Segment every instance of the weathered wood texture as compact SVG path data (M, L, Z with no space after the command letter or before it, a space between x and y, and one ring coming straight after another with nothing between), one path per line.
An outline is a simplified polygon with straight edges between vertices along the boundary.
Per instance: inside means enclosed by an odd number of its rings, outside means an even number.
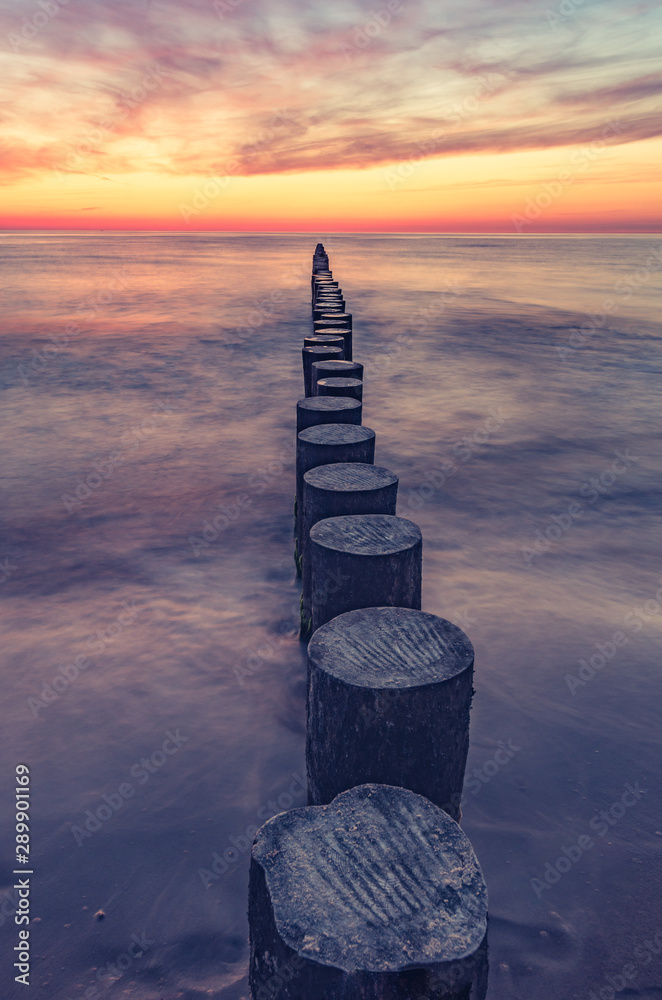
M308 648L308 706L307 755L309 803L327 803L343 790L369 781L404 786L424 795L458 821L469 743L469 724L473 685L474 653L471 642L459 627L433 614L400 607L370 607L346 613L326 623L314 633Z
M366 784L339 795L330 805L295 809L273 817L257 833L252 850L249 886L250 959L249 978L254 1000L347 1000L485 1000L487 976L487 891L473 848L463 831L446 813L410 790L379 784Z
M358 462L374 464L375 434L372 429L356 425L326 423L309 427L297 435L296 470L296 529L297 545L294 559L299 567L302 553L301 518L298 513L302 510L303 488L303 475L314 467L339 462Z
M362 406L359 400L346 397L336 398L325 396L301 398L297 403L297 434L308 427L320 424L335 423L361 424L362 418Z
M313 631L334 617L357 608L391 606L421 609L421 573L422 539L419 527L405 518L385 515L354 515L326 519L316 523L310 531L312 594L312 625Z
M313 468L304 474L301 517L301 528L303 540L302 557L302 615L301 638L309 638L312 620L311 607L311 581L310 546L306 544L311 527L317 522L326 518L344 515L367 514L395 514L397 497L398 477L389 470L372 464L352 463L336 463Z

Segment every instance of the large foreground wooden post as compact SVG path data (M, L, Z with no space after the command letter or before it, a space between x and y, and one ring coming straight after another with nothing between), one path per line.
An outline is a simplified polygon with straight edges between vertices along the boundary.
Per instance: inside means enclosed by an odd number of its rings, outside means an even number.
M400 607L374 607L352 611L330 620L315 632L308 647L308 701L307 756L309 803L328 803L341 791L369 781L400 785L424 795L458 821L469 743L470 710L473 691L474 649L461 628L433 614Z
M372 464L350 463L336 463L313 468L304 474L301 520L301 530L303 539L302 560L302 592L301 639L309 638L312 623L310 546L306 543L312 526L323 519L336 516L362 514L381 514L394 515L396 510L398 477L389 470Z
M249 977L253 1000L485 1000L487 979L487 892L479 864L467 836L446 813L413 791L381 784L366 784L342 793L330 805L299 808L274 816L258 831L252 848L249 887L250 962Z
M336 616L359 608L390 606L421 609L422 541L420 529L409 519L381 514L363 514L330 518L320 521L311 528L308 541L310 545L312 627L313 631Z

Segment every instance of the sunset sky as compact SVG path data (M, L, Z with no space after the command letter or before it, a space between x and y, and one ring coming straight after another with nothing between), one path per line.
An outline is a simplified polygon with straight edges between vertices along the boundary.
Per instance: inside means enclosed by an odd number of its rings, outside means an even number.
M302 2L291 0L12 0L1 0L2 101L0 228L331 231L536 232L659 232L662 228L661 52L662 10L658 2L627 3L622 0L421 0Z

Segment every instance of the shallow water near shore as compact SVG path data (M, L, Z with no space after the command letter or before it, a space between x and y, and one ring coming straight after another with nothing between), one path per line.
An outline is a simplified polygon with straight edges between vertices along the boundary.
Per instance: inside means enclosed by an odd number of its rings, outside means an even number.
M302 395L301 342L310 331L309 265L316 241L323 242L354 318L354 357L365 365L364 424L376 431L376 461L400 476L398 513L419 523L423 534L423 607L462 626L476 647L475 690L462 823L483 868L489 891L490 1000L580 1000L619 987L623 997L662 998L662 819L660 815L662 580L659 525L662 461L659 390L662 371L662 243L659 237L556 237L0 232L3 321L0 348L4 441L0 595L3 615L0 918L2 997L24 996L14 979L13 808L16 764L31 768L31 997L77 1000L97 984L97 996L135 1000L247 1000L247 887L250 831L281 809L304 805L305 655L297 639L299 596L294 576L292 524L295 401Z

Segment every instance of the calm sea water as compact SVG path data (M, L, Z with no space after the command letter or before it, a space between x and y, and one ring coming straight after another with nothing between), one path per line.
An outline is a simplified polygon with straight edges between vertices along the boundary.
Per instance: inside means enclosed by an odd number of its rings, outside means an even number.
M310 325L308 276L314 243L323 239L355 320L355 356L367 366L364 423L377 431L376 461L400 475L399 512L420 524L424 539L423 607L461 625L476 645L475 696L462 822L482 863L490 894L490 998L573 1000L595 996L662 998L662 819L660 815L662 576L660 545L662 314L660 237L616 238L167 234L0 233L3 314L1 350L4 419L0 567L3 616L0 916L2 997L28 995L14 980L13 794L15 765L30 766L32 797L32 997L246 999L248 828L304 799L305 662L294 632L299 607L292 556L294 407L302 392L299 346ZM214 854L226 857L226 871L213 872Z

